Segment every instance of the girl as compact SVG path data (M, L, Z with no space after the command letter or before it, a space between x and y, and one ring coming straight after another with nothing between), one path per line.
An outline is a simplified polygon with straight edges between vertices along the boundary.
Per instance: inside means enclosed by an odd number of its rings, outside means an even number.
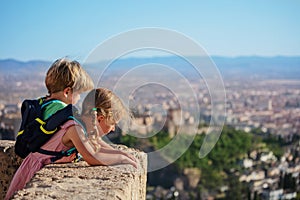
M62 138L63 144L70 148L75 146L86 162L91 165L103 165L126 164L130 164L136 168L138 167L135 158L131 154L115 149L101 139L101 136L103 136L114 130L117 123L124 117L128 116L128 113L119 98L113 93L110 90L102 88L91 90L84 100L82 106L82 113L81 118L85 125L86 130L73 121L66 122L74 124L66 132Z

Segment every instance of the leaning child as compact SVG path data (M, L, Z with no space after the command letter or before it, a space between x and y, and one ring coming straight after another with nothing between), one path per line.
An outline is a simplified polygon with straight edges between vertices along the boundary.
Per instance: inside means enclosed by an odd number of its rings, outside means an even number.
M87 73L77 61L70 61L66 59L57 59L51 66L47 72L45 82L49 94L42 98L45 101L56 100L52 103L45 107L43 114L43 120L45 120L57 111L62 109L69 104L76 104L80 97L80 93L87 91L93 88L93 82ZM8 189L5 199L9 199L15 191L19 190L25 187L26 183L34 176L35 172L39 171L44 165L51 163L51 156L35 152L36 153L31 153L25 158L15 174ZM69 127L65 125L61 127L60 133L56 133L47 143L42 146L42 149L56 151L65 151L70 148L63 144L61 139L63 134ZM72 155L56 161L57 162L65 162L73 160L75 154Z

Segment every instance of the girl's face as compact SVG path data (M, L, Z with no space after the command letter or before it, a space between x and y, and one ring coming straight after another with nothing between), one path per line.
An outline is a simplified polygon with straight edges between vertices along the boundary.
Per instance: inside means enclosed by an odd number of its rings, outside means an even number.
M101 128L102 135L105 135L111 132L111 131L115 131L115 127L117 123L115 122L111 122L111 121L107 119L102 116L99 116L98 120L100 128Z

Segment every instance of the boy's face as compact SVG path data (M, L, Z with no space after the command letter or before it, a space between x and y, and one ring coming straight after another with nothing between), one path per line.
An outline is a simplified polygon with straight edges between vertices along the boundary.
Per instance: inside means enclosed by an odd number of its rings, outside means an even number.
M80 93L78 92L73 92L72 95L72 104L76 104L80 99Z
M80 99L80 92L74 91L69 87L65 88L62 92L64 93L61 95L64 95L63 101L68 104L76 104Z

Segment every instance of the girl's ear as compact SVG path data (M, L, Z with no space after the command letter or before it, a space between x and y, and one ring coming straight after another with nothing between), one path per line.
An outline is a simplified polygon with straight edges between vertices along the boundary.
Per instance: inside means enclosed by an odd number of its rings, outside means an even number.
M104 120L104 116L103 115L99 115L98 117L97 115L98 122L99 122L103 120Z

